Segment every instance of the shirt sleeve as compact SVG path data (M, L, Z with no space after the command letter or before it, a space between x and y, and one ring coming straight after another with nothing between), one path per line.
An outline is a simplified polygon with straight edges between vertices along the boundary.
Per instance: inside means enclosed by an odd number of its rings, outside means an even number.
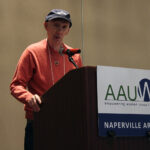
M83 66L82 61L80 54L75 54L73 57L74 60L78 67L81 68Z
M78 65L79 68L83 66L81 56L79 54Z
M27 86L33 75L34 69L35 69L35 65L34 61L33 56L30 51L26 49L21 56L17 65L17 67L11 83L10 85L10 89L11 93L14 97L20 101L25 104L27 103L27 101L31 99L33 95L27 90Z

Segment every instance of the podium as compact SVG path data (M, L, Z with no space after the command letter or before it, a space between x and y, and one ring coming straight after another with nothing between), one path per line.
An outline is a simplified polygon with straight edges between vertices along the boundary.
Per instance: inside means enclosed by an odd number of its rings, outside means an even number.
M34 150L111 150L148 150L150 147L150 141L149 137L116 137L110 134L106 137L102 137L98 136L98 128L97 93L97 86L96 67L85 67L70 71L42 96L42 100L41 111L37 113L34 113Z

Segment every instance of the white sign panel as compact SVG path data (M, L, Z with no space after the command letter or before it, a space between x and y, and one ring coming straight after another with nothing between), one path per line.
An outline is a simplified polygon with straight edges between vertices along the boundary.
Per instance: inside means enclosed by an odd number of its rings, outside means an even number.
M97 66L97 83L98 105L98 121L99 135L102 136L107 136L108 132L113 131L116 135L121 136L145 136L146 132L150 131L150 70L134 69L115 67L101 66Z
M98 99L98 113L104 113L125 114L150 114L150 72L149 70L135 69L123 68L115 67L97 66L97 79Z

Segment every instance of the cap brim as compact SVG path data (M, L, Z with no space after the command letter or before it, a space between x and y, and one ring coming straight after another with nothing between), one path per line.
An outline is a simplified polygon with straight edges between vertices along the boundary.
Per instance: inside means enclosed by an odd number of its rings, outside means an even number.
M49 21L56 19L63 19L68 22L70 23L70 28L72 25L72 24L71 20L65 17L61 16L50 16L52 17L47 17L45 20L46 22Z

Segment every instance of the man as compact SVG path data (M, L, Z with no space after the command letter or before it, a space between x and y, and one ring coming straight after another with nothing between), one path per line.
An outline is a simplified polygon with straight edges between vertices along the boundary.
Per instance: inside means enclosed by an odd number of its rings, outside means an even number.
M61 78L70 70L75 69L75 67L69 61L67 55L59 53L63 50L72 48L62 42L64 38L69 32L72 24L69 12L61 9L53 9L45 18L44 26L47 33L47 38L39 42L33 44L27 47L21 56L19 61L12 81L10 86L11 94L17 99L24 104L24 110L26 111L26 115L27 123L25 133L25 150L29 150L33 149L33 130L32 128L33 112L37 112L41 110L38 104L42 103L40 97ZM80 55L76 53L73 57L76 64L80 67L82 66Z

